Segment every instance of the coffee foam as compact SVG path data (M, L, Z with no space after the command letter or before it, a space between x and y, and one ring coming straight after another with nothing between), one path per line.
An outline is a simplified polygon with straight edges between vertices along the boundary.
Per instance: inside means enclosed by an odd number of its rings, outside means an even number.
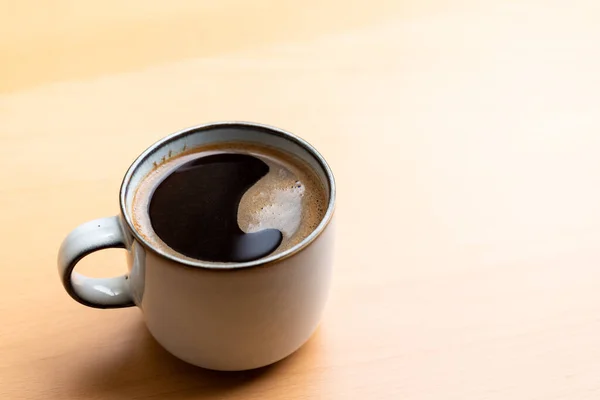
M323 218L326 208L327 200L325 188L311 167L293 155L266 146L243 143L225 143L216 145L204 146L175 156L160 163L143 179L134 196L132 211L134 225L137 231L151 244L182 259L194 260L172 249L157 236L152 227L148 212L149 203L155 189L162 181L180 166L201 156L222 153L248 154L263 160L269 167L269 172L255 184L243 195L238 208L238 226L247 234L270 228L282 231L283 239L280 245L271 255L283 252L299 243L314 231Z

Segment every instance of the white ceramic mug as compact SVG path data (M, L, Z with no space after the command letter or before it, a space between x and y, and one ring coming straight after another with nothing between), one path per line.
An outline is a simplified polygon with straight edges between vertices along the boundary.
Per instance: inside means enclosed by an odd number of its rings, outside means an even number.
M318 326L329 291L333 262L333 218L336 192L333 175L325 160L310 144L291 134L272 127L252 123L225 122L203 125L180 131L156 143L139 156L126 173L120 191L120 215L96 220L80 225L66 237L59 251L58 268L65 289L75 300L90 307L111 308L138 306L142 311L149 331L160 344L175 356L197 366L218 370L243 370L261 367L285 358L305 343ZM137 188L156 163L184 151L205 145L232 141L238 141L268 145L300 157L314 169L328 192L328 207L323 220L313 232L300 243L284 252L249 262L220 265L181 258L150 245L135 227L132 218L132 204ZM107 248L123 248L127 250L128 274L113 278L90 278L73 271L78 261L90 253Z

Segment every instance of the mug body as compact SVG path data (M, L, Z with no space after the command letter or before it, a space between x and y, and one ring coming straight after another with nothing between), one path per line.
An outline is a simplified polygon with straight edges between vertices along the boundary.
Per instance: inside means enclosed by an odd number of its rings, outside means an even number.
M141 308L149 331L162 346L177 357L197 366L217 370L244 370L265 366L285 358L305 343L318 326L328 295L333 267L335 184L331 170L323 158L312 146L296 136L273 127L250 123L227 122L203 125L180 131L156 143L139 156L126 173L120 192L121 213L119 217L95 220L76 228L65 240L59 252L59 268L66 290L75 300L92 307L111 308L135 305ZM324 218L312 233L290 249L254 261L239 263L214 263L186 258L152 245L137 228L133 216L134 196L144 178L159 164L170 158L203 146L228 142L242 142L272 147L300 158L314 170L328 194L328 204ZM107 247L126 247L129 273L121 277L102 279L89 278L72 271L82 256Z
M307 341L319 324L330 286L333 263L334 226L331 222L322 233L307 247L300 252L282 260L255 267L223 270L192 267L166 259L134 239L128 253L128 262L130 270L130 283L135 303L142 309L147 327L155 339L166 349L179 358L192 364L213 370L244 370L265 366L287 357Z

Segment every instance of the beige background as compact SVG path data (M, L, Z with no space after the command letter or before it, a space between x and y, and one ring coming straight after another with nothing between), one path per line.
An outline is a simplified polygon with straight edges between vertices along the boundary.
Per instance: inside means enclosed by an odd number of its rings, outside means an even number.
M600 398L600 9L596 1L379 1L189 1L147 2L1 1L0 6L0 399L235 399L572 400ZM272 124L300 134L323 152L337 175L339 190L336 279L323 325L313 339L294 356L266 370L236 374L217 374L188 366L168 355L148 336L137 308L108 311L87 309L70 300L59 283L54 262L58 246L69 230L88 219L117 214L117 192L124 170L143 149L162 136L193 124L226 119L250 120ZM125 270L122 251L111 250L86 259L82 269L100 277Z

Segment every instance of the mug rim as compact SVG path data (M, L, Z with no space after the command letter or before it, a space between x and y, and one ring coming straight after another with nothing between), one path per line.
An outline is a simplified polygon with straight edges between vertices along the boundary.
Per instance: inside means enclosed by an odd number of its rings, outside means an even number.
M179 130L157 141L141 153L133 162L127 170L121 184L119 194L120 212L129 230L137 241L160 256L179 264L183 264L188 266L216 270L222 270L243 269L262 266L275 263L288 258L300 252L307 247L323 233L331 221L335 210L336 186L333 173L325 159L309 142L292 133L276 127L260 123L241 121L222 121L200 124ZM136 230L131 213L126 208L126 193L134 173L154 152L175 140L187 135L216 128L223 128L225 127L242 127L258 129L270 135L275 135L295 143L308 152L317 162L324 173L329 187L327 208L322 220L310 234L297 244L283 252L248 262L237 262L219 263L179 257L169 252L164 251L150 243Z

